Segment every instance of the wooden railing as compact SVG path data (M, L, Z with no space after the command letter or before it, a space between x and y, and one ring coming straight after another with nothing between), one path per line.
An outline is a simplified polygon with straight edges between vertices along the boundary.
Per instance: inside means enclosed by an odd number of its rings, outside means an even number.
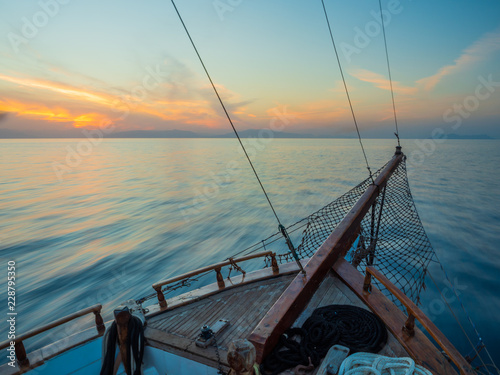
M422 311L399 289L385 276L381 272L370 266L367 266L363 288L366 293L371 289L371 279L373 275L379 282L401 302L408 312L408 317L402 329L410 337L414 336L415 332L415 318L419 321L429 334L444 351L459 370L461 374L475 374L471 366L446 337Z
M273 273L278 275L279 269L276 259L276 254L271 251L265 251L238 258L229 258L228 260L198 269L154 284L152 285L157 294L158 301L160 308L167 308L167 303L162 290L163 286L184 280L213 270L216 274L216 278L219 289L225 288L225 283L221 271L222 267L228 266L232 266L238 269L237 263L261 257L270 257ZM243 274L246 273L240 269Z
M98 304L79 311L57 320L46 325L32 330L19 336L12 340L5 341L0 344L0 350L10 347L12 342L14 342L16 357L19 364L22 368L27 367L30 365L26 352L23 341L44 332L68 322L88 314L94 313L96 326L99 335L103 335L105 331L105 326L100 311L101 313L102 306Z

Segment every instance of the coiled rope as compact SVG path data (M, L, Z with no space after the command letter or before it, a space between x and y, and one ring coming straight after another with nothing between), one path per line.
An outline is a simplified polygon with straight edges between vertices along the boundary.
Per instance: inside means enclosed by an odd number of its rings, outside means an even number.
M131 316L128 325L127 345L128 367L131 371L131 375L141 375L141 369L144 353L144 328L142 320L135 316ZM100 375L110 375L114 374L115 361L116 345L118 342L118 331L116 322L113 322L109 329L105 333L103 340L103 348L102 365Z
M362 308L349 305L330 305L316 309L306 321L301 328L290 328L281 336L278 344L273 351L263 362L261 366L261 372L265 375L275 375L290 368L300 365L306 366L311 362L314 366L318 366L321 360L327 353L331 346L338 344L348 347L351 352L379 352L385 345L387 341L387 331L381 320L374 314Z
M348 356L343 362L340 368L338 375L349 375L353 374L360 375L432 375L432 373L423 367L415 364L414 360L408 357L398 358L392 358L370 353L360 353L362 352Z

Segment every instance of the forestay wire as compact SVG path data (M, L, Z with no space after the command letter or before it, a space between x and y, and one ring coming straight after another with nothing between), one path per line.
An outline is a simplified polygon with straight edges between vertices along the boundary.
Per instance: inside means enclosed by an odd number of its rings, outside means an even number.
M394 94L391 71L390 67L388 51L386 36L385 27L383 17L382 9L381 0L379 0L379 5L381 22L385 49L387 67L390 85L392 102L393 108L393 112L396 131L395 134L396 138L397 136L398 146L400 146L400 140L399 135L398 122L396 113L396 109L394 95Z
M329 19L324 2L324 0L321 0L326 20L328 27L331 40L338 64L345 91L354 123L358 137L361 148L371 180L374 183L371 170L365 150L362 141L361 136L358 125L354 110L352 104L347 86L342 67L334 39Z
M197 48L177 7L174 0L170 0L186 33L199 60L213 89L224 112L231 126L233 131L237 138L243 151L260 186L274 215L278 222L280 231L284 237L286 242L302 273L306 273L305 272L295 251L295 249L286 229L282 224L274 207L267 193L249 156L227 110L211 77Z

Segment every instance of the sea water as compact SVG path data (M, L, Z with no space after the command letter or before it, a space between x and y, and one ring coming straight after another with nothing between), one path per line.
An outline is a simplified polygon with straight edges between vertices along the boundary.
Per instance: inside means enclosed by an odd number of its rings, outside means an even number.
M103 303L105 320L111 318L113 308L128 299L141 297L154 292L151 286L154 282L222 260L276 232L277 222L235 139L113 139L91 142L79 139L33 140L0 140L0 278L4 282L1 312L7 318L7 268L9 260L16 263L16 334L22 333L93 304ZM430 140L403 140L403 150L408 157L409 179L416 205L425 228L450 280L494 358L500 358L500 296L499 292L500 194L499 188L500 140L448 140L437 143ZM368 173L356 139L257 139L244 142L281 221L287 226L322 207L367 177ZM471 346L445 305L431 279L426 278L427 290L422 293L420 305L463 354L469 354ZM431 263L429 270L475 345L477 337L449 283L437 263ZM394 153L395 140L364 140L367 153L373 171L383 165ZM50 341L73 333L80 325L70 325L51 334L26 341L27 350L32 350ZM0 341L6 340L9 326L6 321L0 327ZM199 280L195 287L208 280Z

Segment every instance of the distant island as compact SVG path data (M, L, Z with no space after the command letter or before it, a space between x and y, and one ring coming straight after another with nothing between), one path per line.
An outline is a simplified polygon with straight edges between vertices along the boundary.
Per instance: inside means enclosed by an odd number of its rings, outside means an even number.
M454 139L452 140L459 139L464 139L483 140L481 139L489 140L496 139L486 134L465 135L453 134L449 134L445 137L448 139Z
M144 130L136 130L132 131L114 132L107 137L112 138L234 138L235 136L233 132L217 135L202 133L198 133L190 131L178 130L152 131ZM244 138L249 138L270 137L271 132L274 138L319 138L311 134L303 134L287 132L273 132L268 129L249 129L247 130L239 131L238 134Z
M235 134L231 132L220 134L199 133L191 131L174 129L175 130L140 130L118 131L105 135L105 138L111 138L115 139L124 138L130 139L131 138L234 138ZM317 138L324 139L352 139L358 137L354 134L342 134L332 135L303 133L283 132L273 132L269 129L246 129L238 132L241 138L261 138L296 139L313 139ZM57 136L31 134L13 129L5 128L0 128L0 139L32 139L55 138L86 138L79 131L75 132L58 134ZM492 140L497 138L484 134L466 135L452 134L447 134L445 138L453 140ZM374 133L362 136L366 139L380 139ZM405 137L408 139L421 139L424 137Z
M15 130L11 129L4 129L0 128L0 139L16 139L35 138L40 138L38 137L34 137L20 131Z

